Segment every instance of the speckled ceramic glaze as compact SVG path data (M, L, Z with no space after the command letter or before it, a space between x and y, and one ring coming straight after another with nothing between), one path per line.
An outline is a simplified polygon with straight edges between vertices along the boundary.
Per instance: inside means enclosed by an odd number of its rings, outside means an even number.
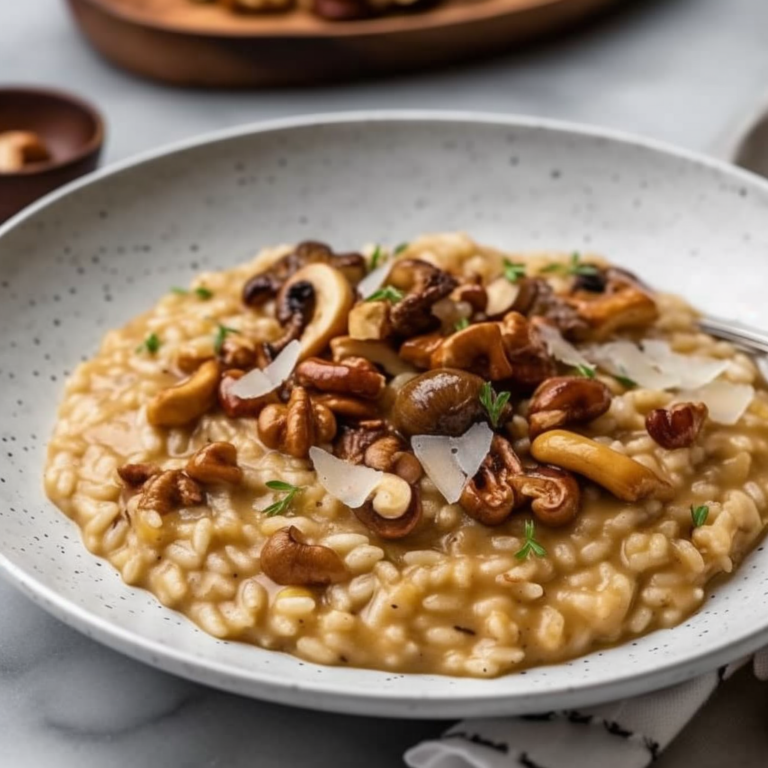
M464 229L478 240L511 249L584 249L598 251L714 313L768 327L768 184L730 167L643 142L542 121L483 116L387 113L287 121L221 134L103 172L43 201L0 229L0 337L3 407L0 412L3 458L0 476L0 570L43 607L90 636L165 670L242 694L321 709L392 716L471 716L520 713L589 704L670 685L739 657L768 642L768 553L759 548L688 623L575 661L490 680L405 675L315 666L286 655L214 639L143 591L126 587L114 569L87 553L75 526L44 498L41 479L45 448L64 380L77 361L94 352L103 333L151 305L170 285L183 284L200 269L223 268L244 260L265 244L316 238L344 251L372 241L396 243L423 232Z

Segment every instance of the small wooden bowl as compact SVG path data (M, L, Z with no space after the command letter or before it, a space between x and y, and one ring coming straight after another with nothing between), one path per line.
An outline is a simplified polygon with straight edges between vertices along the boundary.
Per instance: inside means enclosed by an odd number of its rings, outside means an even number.
M49 160L29 164L19 171L0 173L0 223L48 192L97 168L104 137L103 119L94 107L68 94L47 89L25 88L0 88L0 133L13 130L30 131L38 135L46 146L51 156Z

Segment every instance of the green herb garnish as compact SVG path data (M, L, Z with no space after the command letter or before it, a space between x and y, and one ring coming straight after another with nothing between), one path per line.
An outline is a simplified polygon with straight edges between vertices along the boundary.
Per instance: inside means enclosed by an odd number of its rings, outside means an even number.
M526 266L523 264L513 262L505 258L503 263L504 267L504 277L512 283L516 283L518 280L526 275Z
M409 245L409 243L407 242L400 242L393 250L393 254L396 255L400 253L406 249Z
M581 364L576 366L576 370L579 375L586 378L593 379L595 378L596 374L595 368L585 364Z
M380 246L377 244L374 250L370 260L370 272L378 267L380 262L384 256L384 254Z
M498 426L503 410L510 398L511 392L505 391L497 394L494 390L490 382L485 382L481 388L479 398L481 403L487 412L491 421L491 425L495 428Z
M222 346L228 334L240 334L241 332L237 329L223 325L224 324L218 323L214 338L214 350L217 354L221 352Z
M161 345L161 342L157 334L153 332L148 335L144 340L136 349L137 354L146 351L146 352L153 355L158 351Z
M470 323L467 318L460 318L454 325L456 331L461 331L469 327Z
M273 480L275 481L267 481L266 485L269 489L286 494L282 499L274 503L263 510L264 514L269 517L281 514L287 510L294 498L303 488L281 481Z
M593 276L599 274L600 270L594 265L581 263L581 256L578 252L574 252L571 256L569 263L552 263L542 268L541 272L545 274L561 274L567 276L575 276L579 275L588 276Z
M632 379L626 375L626 370L622 367L622 373L614 376L615 379L623 386L628 389L632 389L638 387L637 382Z
M708 517L709 511L709 507L706 505L702 505L695 507L691 504L690 510L694 528L700 527L704 525Z
M214 293L209 289L203 286L195 288L192 292L199 298L203 300L207 300L213 297ZM170 290L177 295L189 295L191 291L180 287L174 287Z
M397 303L403 299L405 295L405 293L391 286L386 286L373 293L364 300L367 302L381 300L385 300L393 303Z
M514 556L520 560L528 558L531 553L538 557L546 557L546 551L544 547L535 540L535 523L531 520L527 520L525 523L524 535L525 539L523 547Z

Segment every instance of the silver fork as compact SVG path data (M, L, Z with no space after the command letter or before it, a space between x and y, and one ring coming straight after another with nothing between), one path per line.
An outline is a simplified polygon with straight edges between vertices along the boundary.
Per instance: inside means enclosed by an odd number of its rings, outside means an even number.
M737 321L709 316L700 317L699 326L703 331L715 337L728 341L739 348L754 355L755 362L763 377L768 381L768 331L762 331Z

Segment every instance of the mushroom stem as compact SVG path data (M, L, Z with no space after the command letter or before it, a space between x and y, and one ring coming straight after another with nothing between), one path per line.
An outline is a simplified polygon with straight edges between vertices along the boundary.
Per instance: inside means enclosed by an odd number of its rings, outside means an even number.
M669 484L657 476L653 471L636 461L585 436L562 430L552 430L539 435L531 445L531 453L537 461L561 467L582 475L605 488L623 501L634 502L651 496L662 497L666 496L670 488Z

